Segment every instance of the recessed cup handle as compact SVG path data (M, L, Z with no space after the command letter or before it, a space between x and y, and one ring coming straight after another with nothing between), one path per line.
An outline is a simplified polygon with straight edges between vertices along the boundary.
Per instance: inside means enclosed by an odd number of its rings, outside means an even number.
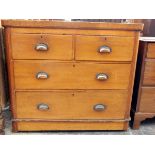
M106 108L107 107L103 104L99 104L101 103L94 105L93 109L95 110L93 111L104 111Z
M48 45L44 43L40 43L36 45L35 48L36 51L43 51L44 52L48 50Z
M49 75L45 72L39 72L36 74L36 78L39 79L48 79Z
M45 111L49 110L49 106L48 105L44 103L41 103L37 105L37 109L41 111Z
M98 51L100 53L102 53L105 54L103 53L107 54L105 53L109 54L113 51L112 50L109 46L101 46Z
M96 79L102 81L108 80L109 76L107 74L103 73L99 73L96 75Z

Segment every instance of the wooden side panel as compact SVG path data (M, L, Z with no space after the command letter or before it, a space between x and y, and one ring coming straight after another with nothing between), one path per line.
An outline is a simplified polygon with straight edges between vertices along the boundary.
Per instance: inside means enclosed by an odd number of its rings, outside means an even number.
M15 88L18 89L127 89L129 84L130 69L131 65L129 64L110 64L88 63L69 63L65 62L65 63L61 62L41 61L15 61L14 64L15 84ZM49 75L47 79L36 79L36 75L40 72L45 72ZM109 79L105 80L97 80L96 77L99 73L103 73L107 75Z
M3 108L4 107L6 103L5 104L6 100L6 95L5 91L6 93L5 86L5 82L4 77L5 79L4 74L5 74L4 67L4 60L3 51L3 47L2 32L2 28L0 28L0 106Z

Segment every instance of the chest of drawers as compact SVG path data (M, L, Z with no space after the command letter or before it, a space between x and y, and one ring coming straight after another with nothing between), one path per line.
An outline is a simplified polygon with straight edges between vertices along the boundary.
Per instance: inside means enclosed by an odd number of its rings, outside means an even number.
M140 125L140 122L146 119L146 118L150 118L155 116L155 38L153 37L142 37L140 43L138 55L137 69L136 72L135 85L133 97L133 105L132 109L134 114L134 120L133 127L134 129L138 129Z
M13 127L14 131L31 131L54 130L127 130L130 117L130 107L135 69L139 35L139 31L143 29L141 24L123 24L101 23L77 22L47 21L3 20L2 23L5 28L5 36L8 70L9 74L10 88L11 103L13 115Z

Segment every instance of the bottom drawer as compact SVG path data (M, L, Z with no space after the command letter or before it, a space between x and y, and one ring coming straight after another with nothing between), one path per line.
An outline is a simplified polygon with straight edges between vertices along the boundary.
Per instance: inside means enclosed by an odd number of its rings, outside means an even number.
M128 122L105 122L107 123L101 122L94 122L90 123L84 122L17 122L13 124L15 132L16 131L38 131L55 130L127 130L128 128Z
M127 102L128 92L123 90L116 91L108 90L86 90L72 91L68 90L64 91L60 90L62 91L41 91L35 92L37 91L23 92L16 92L16 118L21 119L76 119L124 119L127 106Z
M142 89L140 102L139 109L140 112L153 113L155 113L155 88L147 87L143 87Z

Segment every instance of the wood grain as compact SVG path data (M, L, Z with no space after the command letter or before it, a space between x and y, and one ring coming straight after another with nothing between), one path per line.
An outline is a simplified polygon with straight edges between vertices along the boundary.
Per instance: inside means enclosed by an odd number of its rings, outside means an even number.
M61 35L43 34L12 34L11 36L12 54L12 58L15 59L50 59L67 60L71 60L73 57L73 48L72 41L73 43L72 36L70 35ZM38 43L43 43L47 45L48 46L48 50L46 51L39 51L35 50L36 45L40 44Z
M142 91L141 96L139 110L137 111L146 113L148 112L149 113L155 113L155 88L147 87L142 87Z
M127 91L113 91L101 90L97 91L93 90L87 90L79 91L73 90L71 91L56 91L32 92L34 91L28 92L16 92L16 99L17 107L18 107L16 111L17 113L17 118L40 119L114 119L112 118L119 119L123 119L124 117L125 110L127 99ZM41 111L37 109L38 104L39 104L42 103L49 105L49 110L45 111ZM101 111L96 111L94 110L94 106L98 104L102 104L105 106L105 110ZM112 95L115 94L114 96Z
M73 62L67 63L60 62L42 61L37 60L33 61L15 61L14 64L15 86L16 89L127 89L128 87L129 81L130 69L131 65L129 64L114 64L92 63L71 63ZM102 81L96 79L96 75L99 73L104 73L108 75L109 76L108 80ZM36 74L39 72L45 72L49 75L49 79L36 79Z
M124 128L124 124L128 124L128 122L111 122L107 123L99 122L92 122L94 123L87 122L89 123L83 122L84 123L80 122L81 123L77 122L21 122L15 123L14 121L14 124L16 124L18 132L19 131L38 131L55 130L115 130L127 130L125 129Z
M73 22L36 21L24 20L3 20L2 23L5 29L5 38L10 88L11 104L13 115L13 131L27 131L62 130L127 130L128 126L130 105L134 78L134 74L137 54L139 31L144 27L140 24L117 24L107 23ZM103 43L106 43L112 47L112 54L108 56L97 56L92 53ZM42 54L34 54L34 45L39 42L44 42L44 41L50 45L49 53L43 56ZM36 111L36 104L41 101L42 99L55 109L44 113ZM107 108L104 113L97 113L92 110L92 106L97 102L103 102L108 104ZM104 81L95 80L98 73L104 73L108 75L108 80ZM48 73L49 78L45 79L36 79L36 74L43 71ZM76 43L76 38L80 36L81 38ZM90 119L96 118L95 122ZM80 57L76 56L80 53ZM104 37L104 42L101 41ZM61 120L57 121L59 117ZM14 118L20 118L18 120Z
M109 30L107 29L114 30L126 30L133 31L131 30L141 31L143 28L143 24L127 23L129 24L121 23L113 23L91 22L75 22L59 21L41 20L2 20L1 22L4 27L31 27L35 28L33 27L52 28L63 28L80 29L96 29L94 30L102 29L100 30L104 29Z
M155 84L155 60L146 60L145 63L144 77L143 82L144 85L150 85L154 86Z
M155 109L154 111L155 105L155 100L154 96L155 90L154 86L155 84L155 69L154 71L155 65L155 59L153 59L153 48L155 48L154 44L154 38L150 37L152 38L147 37L147 40L144 36L144 38L141 38L139 50L138 55L138 60L136 74L135 81L134 96L133 94L132 114L133 128L135 129L139 129L140 125L141 122L147 118L151 118L155 116Z
M150 58L155 58L155 43L149 43L148 46L147 57Z
M89 36L77 35L76 38L76 51L75 58L78 60L90 60L109 61L132 61L133 52L134 42L134 37L130 37L106 36ZM99 48L102 46L107 46L111 49L111 53L99 53Z

